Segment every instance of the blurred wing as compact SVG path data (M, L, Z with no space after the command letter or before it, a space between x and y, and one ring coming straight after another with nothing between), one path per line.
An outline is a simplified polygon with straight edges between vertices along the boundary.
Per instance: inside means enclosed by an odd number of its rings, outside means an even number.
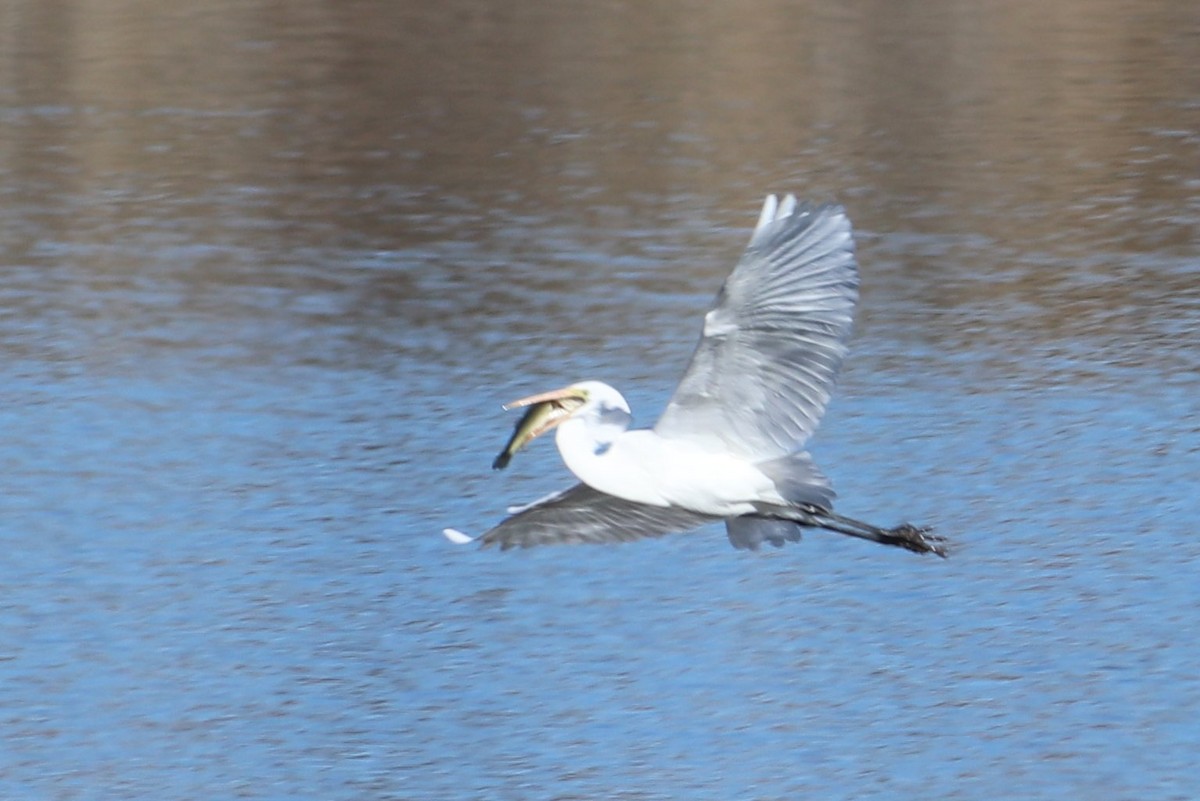
M800 449L816 428L826 408L847 347L858 295L858 277L850 222L841 206L798 204L790 194L780 203L769 195L746 251L718 294L714 308L706 315L702 336L686 372L654 430L664 437L701 441L758 461L782 456Z
M716 518L677 508L659 507L627 501L598 491L581 483L522 508L479 538L484 547L497 544L503 549L558 543L606 543L627 541L689 530Z

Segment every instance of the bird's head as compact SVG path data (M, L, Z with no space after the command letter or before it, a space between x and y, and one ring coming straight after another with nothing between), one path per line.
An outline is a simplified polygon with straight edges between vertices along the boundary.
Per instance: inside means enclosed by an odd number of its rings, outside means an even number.
M627 428L631 419L631 412L625 399L615 388L598 381L584 381L559 389L519 399L503 406L505 410L524 408L528 409L516 425L512 437L493 463L493 469L504 469L515 454L531 441L573 418L581 418L600 427L617 426L621 432Z

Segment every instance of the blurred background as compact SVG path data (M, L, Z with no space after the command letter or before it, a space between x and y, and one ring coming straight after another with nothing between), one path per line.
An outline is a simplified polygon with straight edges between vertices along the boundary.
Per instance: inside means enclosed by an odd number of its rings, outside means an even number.
M1192 0L620 2L128 2L0 0L0 795L7 798L336 799L1025 798L1190 799L1199 783L1200 491L1200 13ZM836 399L811 449L839 490L839 511L879 523L930 522L958 548L945 562L819 533L781 551L734 553L719 526L648 543L497 553L451 547L438 533L447 524L478 533L520 503L571 481L550 442L538 442L501 475L487 469L515 422L500 403L587 377L617 385L649 426L679 378L711 298L740 253L767 191L844 204L855 222L863 289L858 330Z

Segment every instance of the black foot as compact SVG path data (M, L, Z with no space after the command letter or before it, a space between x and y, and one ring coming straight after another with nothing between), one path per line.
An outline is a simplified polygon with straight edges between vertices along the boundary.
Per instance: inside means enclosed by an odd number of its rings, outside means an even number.
M917 553L932 553L945 559L948 554L948 542L945 538L932 534L930 527L919 527L905 523L890 529L884 530L887 544L895 545Z

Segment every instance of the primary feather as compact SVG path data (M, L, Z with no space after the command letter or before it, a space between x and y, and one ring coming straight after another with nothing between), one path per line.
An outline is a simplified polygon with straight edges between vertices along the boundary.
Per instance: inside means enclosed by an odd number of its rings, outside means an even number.
M790 194L778 206L769 198L745 253L718 293L714 307L706 316L701 340L655 431L666 438L714 440L714 445L757 461L777 458L799 450L815 430L827 406L846 351L858 295L858 277L850 222L841 206L798 204Z

